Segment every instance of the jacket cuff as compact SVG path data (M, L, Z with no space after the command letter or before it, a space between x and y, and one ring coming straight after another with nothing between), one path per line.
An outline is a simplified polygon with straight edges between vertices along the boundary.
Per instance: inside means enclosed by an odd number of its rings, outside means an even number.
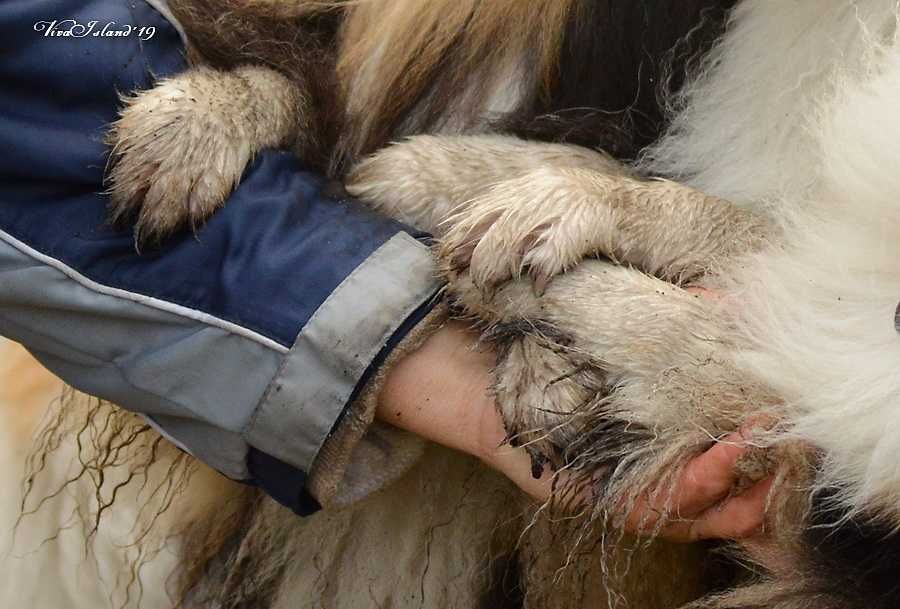
M391 483L407 472L422 454L425 442L413 434L383 423L374 422L377 401L386 378L393 366L407 355L420 347L429 336L442 326L448 317L446 307L441 303L431 309L400 341L391 351L384 362L365 383L323 445L309 473L308 490L322 506L336 507L350 504Z
M399 232L382 245L341 282L304 326L264 394L243 434L250 445L265 446L268 454L302 471L309 472L319 453L370 367L403 323L415 312L432 300L440 288L428 247L404 232Z

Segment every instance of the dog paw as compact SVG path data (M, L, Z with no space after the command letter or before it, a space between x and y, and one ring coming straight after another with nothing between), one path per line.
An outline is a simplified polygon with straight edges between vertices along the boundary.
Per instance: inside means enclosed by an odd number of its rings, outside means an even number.
M157 87L130 99L110 133L109 141L112 146L111 165L108 175L111 217L114 222L134 220L136 239L143 243L157 241L185 226L197 227L220 206L236 185L244 168L250 159L250 147L232 135L215 115L198 103L197 94L184 78L161 82Z
M541 328L529 321L527 331L513 322L495 327L488 337L499 347L498 363L494 371L494 396L507 432L507 440L512 446L523 447L531 457L534 477L540 477L545 463L556 469L565 465L570 458L569 449L582 435L587 418L588 405L604 391L605 378L602 371L571 356L565 349L565 337L559 336L549 327Z
M488 293L505 280L528 275L540 294L550 279L567 271L585 258L602 256L618 263L627 264L665 280L681 284L703 273L715 262L732 255L748 251L758 245L768 229L766 221L725 201L676 183L660 180L640 180L629 175L586 168L546 167L500 183L462 207L446 221L446 233L439 243L438 256L449 279L467 271L475 284Z
M606 220L597 208L604 205L596 200L599 193L591 192L578 178L578 173L567 169L546 168L500 183L447 220L447 233L439 244L438 255L448 273L457 274L468 271L475 285L487 290L508 279L529 275L540 293L551 278L566 271L582 259L598 251L597 233L610 232L602 223L615 221L611 213Z
M283 77L263 68L249 67L230 72L199 68L160 82L156 87L126 99L120 117L111 127L108 138L111 147L110 166L107 177L111 219L115 222L134 221L136 240L140 243L153 243L184 227L197 228L221 206L237 185L245 168L260 148L282 143L294 124L297 105L291 85ZM267 109L257 111L263 92L270 94Z

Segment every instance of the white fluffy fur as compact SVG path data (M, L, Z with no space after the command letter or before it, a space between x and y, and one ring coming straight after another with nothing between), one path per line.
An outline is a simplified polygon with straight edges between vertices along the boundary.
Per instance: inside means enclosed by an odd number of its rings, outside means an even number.
M820 483L841 486L847 506L859 509L875 506L900 520L900 340L893 328L893 313L900 295L900 48L895 37L898 9L896 0L743 0L736 9L730 31L697 81L688 87L672 132L643 161L644 169L675 176L702 191L758 209L772 210L784 228L785 244L750 257L720 279L751 347L738 356L744 371L777 390L793 425L787 432L822 448L826 456ZM40 547L40 539L29 539L25 549L39 549L32 559L3 562L0 607L106 606L102 591L93 585L101 574L115 572L114 566L76 570L82 546L78 543ZM21 438L5 427L3 476L15 475ZM353 541L349 520L365 514L323 514L316 521L348 519L329 530L344 533L329 540L334 544ZM311 589L298 585L282 590L276 606L298 606ZM4 492L4 525L17 507ZM404 564L414 564L421 547L407 551ZM164 570L144 573L146 589ZM165 606L164 598L146 599L145 607ZM54 585L42 588L43 572L52 573ZM391 587L379 579L378 593L390 596ZM368 582L353 580L360 599ZM374 540L378 529L370 524L363 529ZM3 489L14 488L14 479L3 479ZM60 521L66 515L54 512L46 516ZM295 583L315 576L306 570Z
M824 107L834 98L838 73L862 73L869 68L876 45L894 35L896 2L892 0L744 0L734 9L729 32L708 57L705 72L684 90L676 104L677 114L669 135L648 154L643 165L650 171L676 177L699 190L734 202L755 205L786 193L796 196L815 186L822 172L821 149L816 126Z
M737 8L731 33L719 49L707 74L686 92L687 109L678 117L673 132L645 160L648 169L678 174L695 187L754 207L769 208L785 227L785 244L752 257L722 277L753 347L739 357L744 368L783 395L790 433L822 449L825 459L818 484L841 487L847 507L858 511L873 506L900 518L900 336L893 329L893 314L900 296L900 143L900 47L896 38L898 3L884 0L818 2L749 0Z

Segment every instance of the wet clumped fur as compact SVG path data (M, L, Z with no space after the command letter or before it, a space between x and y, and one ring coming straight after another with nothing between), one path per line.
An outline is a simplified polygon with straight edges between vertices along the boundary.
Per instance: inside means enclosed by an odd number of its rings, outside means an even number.
M304 163L339 178L365 156L402 137L418 133L502 131L533 139L572 142L605 149L621 158L633 158L664 129L666 119L659 92L679 87L694 61L713 44L732 2L692 0L661 20L643 8L616 0L460 1L419 2L384 0L357 2L175 0L169 6L188 34L193 69L160 82L155 89L127 98L121 120L113 125L108 138L112 151L108 176L112 218L121 223L135 222L137 244L155 245L178 229L198 229L234 189L244 169L262 148L291 148ZM576 66L610 66L610 72L588 79ZM611 36L611 32L640 33L633 46ZM603 82L601 86L584 88L584 82Z
M648 74L678 89L680 76L671 57L693 58L713 45L732 3L681 3L691 23L665 26L672 56L645 58L646 45L609 47L576 21L581 15L600 26L607 15L628 14L628 40L642 40L649 15L615 2L384 2L307 11L255 2L224 13L247 31L265 32L270 19L279 34L216 48L210 1L180 8L210 63L130 103L124 116L176 98L187 104L211 82L206 101L242 99L225 113L246 131L213 150L227 150L229 172L166 182L179 194L210 184L227 193L254 152L278 144L314 158L321 145L333 175L345 177L348 191L377 209L437 235L437 258L455 311L479 324L499 349L494 390L511 439L556 473L557 497L537 517L563 521L567 543L538 535L539 520L510 513L510 489L472 464L437 450L403 485L356 507L301 523L265 500L218 532L196 552L185 602L211 594L226 606L295 606L299 603L476 606L498 570L482 569L492 556L516 574L500 597L528 607L673 606L704 593L683 576L683 588L643 603L647 590L628 577L672 583L673 575L657 573L666 563L621 532L621 510L648 493L668 500L685 461L758 416L775 424L756 438L758 460L742 464L751 483L766 474L775 475L767 525L776 545L742 555L756 569L750 583L695 602L697 607L796 609L814 604L831 609L895 606L898 593L889 582L897 518L890 475L870 446L894 446L888 409L897 395L891 383L893 348L867 320L893 313L898 285L890 244L893 183L871 151L891 156L893 122L868 129L894 90L896 5L880 0L819 6L746 0L733 9L725 35L675 99L676 114L628 74ZM604 105L605 91L573 89L579 69L607 53L625 74L615 96L632 85L630 103ZM225 200L223 194L191 216L190 196L144 234L159 236L201 220ZM334 76L323 99L338 99L336 119L311 120L321 99L302 84L319 67ZM350 548L382 547L415 578L375 571ZM313 67L293 71L291 29L313 28ZM118 183L146 201L146 163L117 160L112 169L130 168ZM721 301L702 300L684 288L700 286L726 295ZM426 507L413 527L406 521L410 496ZM524 65L536 65L513 96L505 93ZM262 105L236 95L261 87L272 93ZM118 153L142 138L114 131ZM373 525L405 529L406 539L387 539ZM498 517L526 536L495 535ZM864 403L851 422L840 406ZM547 141L602 147L612 155ZM456 484L436 485L429 467ZM688 574L703 573L700 563L684 560ZM612 158L639 160L636 167L622 167ZM863 390L845 379L868 379Z

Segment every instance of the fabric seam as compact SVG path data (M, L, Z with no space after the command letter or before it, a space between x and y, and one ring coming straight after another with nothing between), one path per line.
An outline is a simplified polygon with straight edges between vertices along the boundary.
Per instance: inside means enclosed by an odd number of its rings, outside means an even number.
M153 297L105 285L90 279L60 260L39 251L6 232L0 229L0 239L27 256L60 272L83 287L97 293L124 300L153 309L181 317L210 326L218 328L229 333L246 339L282 354L286 354L291 350L274 340L232 322L227 321L207 313Z

